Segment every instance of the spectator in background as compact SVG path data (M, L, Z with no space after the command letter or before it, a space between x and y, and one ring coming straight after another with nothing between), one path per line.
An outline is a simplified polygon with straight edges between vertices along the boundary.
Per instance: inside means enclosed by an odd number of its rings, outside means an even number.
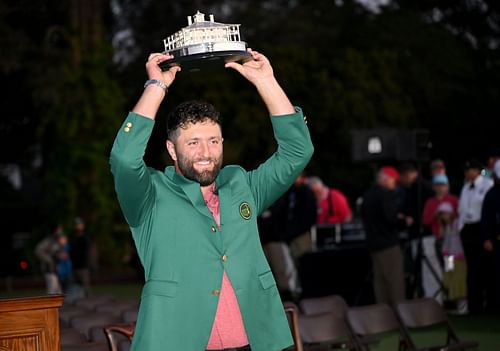
M282 207L279 211L281 211L280 219L283 226L282 229L285 239L289 244L292 255L296 260L304 254L312 250L312 246L310 230L315 223L317 213L316 200L314 194L310 188L305 182L306 178L304 174L300 174L296 179L294 183L284 196L284 201Z
M79 284L83 289L86 296L90 293L90 240L86 232L85 222L79 217L74 218L74 234L70 244L70 256L72 261L74 273L75 283Z
M440 159L436 159L430 162L430 169L431 177L433 177L436 175L446 175L446 167L444 161Z
M400 172L401 176L400 183L400 191L402 207L401 211L405 219L409 234L411 239L418 238L422 235L421 218L425 202L434 195L431 185L421 177L415 165L411 163L405 163L400 166Z
M500 159L500 148L493 148L488 152L486 169L484 171L484 175L493 179L494 177L494 166L496 162L496 161Z
M257 221L261 243L268 262L275 278L281 298L285 301L292 301L299 297L300 291L298 277L298 273L289 248L284 238L284 223L285 219L280 215L280 208L285 208L286 198L282 197L268 208L258 217Z
M432 183L435 196L428 199L425 203L422 218L422 224L429 229L431 234L422 238L422 250L436 276L434 276L426 264L422 264L422 285L424 293L426 297L436 297L437 301L442 303L443 297L441 290L443 258L441 252L442 252L443 232L439 208L442 203L447 203L452 209L452 219L455 220L458 216L458 198L449 193L449 184L448 177L443 174L437 174L433 176Z
M421 245L421 240L425 235L430 235L429 231L425 231L421 224L423 209L424 205L428 198L435 196L429 183L422 178L416 166L412 163L403 163L400 167L401 177L399 190L399 199L401 206L400 218L404 220L403 228L408 233L408 241L405 247L406 270L408 274L407 295L409 297L420 294L423 289L422 284L422 267L421 263L422 259L423 249Z
M352 220L352 211L345 195L337 189L331 188L325 185L319 177L308 177L308 183L315 195L317 203L317 209L318 213L316 223L319 224L334 224L348 222Z
M485 307L485 299L484 295L488 292L487 285L487 279L491 279L491 265L488 261L488 256L484 250L481 232L481 214L484 198L489 189L493 186L493 180L481 175L482 167L481 163L475 160L470 160L465 163L464 168L465 181L460 195L459 204L459 228L467 264L467 286L468 304L469 312L474 313L483 312Z
M398 220L398 195L396 191L398 181L400 177L398 171L393 167L387 166L381 168L377 174L375 184L364 194L361 213L366 235L367 245L371 255L374 277L374 289L377 302L395 304L405 299L405 287L403 263L403 256L399 241Z
M56 269L60 284L63 292L67 293L73 277L72 262L70 258L70 252L69 244L67 236L63 232L57 237L58 243L58 250L55 255L56 257Z
M312 191L305 182L305 174L300 174L296 179L290 189L282 196L266 211L262 215L259 222L259 227L264 229L261 238L266 256L275 275L280 293L284 300L297 298L301 291L298 272L299 258L312 250L312 245L310 229L315 223L317 210L315 197Z
M489 190L485 196L482 209L482 214L481 219L483 239L483 244L485 251L493 253L494 267L494 276L491 277L494 282L495 309L497 313L500 312L500 159L495 162L493 168L494 186Z
M47 294L58 294L62 293L62 289L57 272L57 254L60 249L59 238L64 232L63 226L59 224L51 225L50 233L37 244L35 248L35 254L40 261L42 273L43 273L46 284L46 290Z
M447 297L449 302L455 302L457 314L463 314L467 313L466 287L466 265L463 248L460 238L456 208L452 203L443 201L439 205L436 209L440 235L443 239L443 244L441 252L444 260L444 265L443 284L447 291Z

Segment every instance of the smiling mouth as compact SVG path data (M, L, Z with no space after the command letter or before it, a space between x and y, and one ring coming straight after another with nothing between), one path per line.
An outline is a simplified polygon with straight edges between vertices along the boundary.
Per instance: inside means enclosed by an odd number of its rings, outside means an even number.
M209 160L205 160L207 161L199 161L195 162L195 164L203 167L205 166L209 166L213 164L213 162Z

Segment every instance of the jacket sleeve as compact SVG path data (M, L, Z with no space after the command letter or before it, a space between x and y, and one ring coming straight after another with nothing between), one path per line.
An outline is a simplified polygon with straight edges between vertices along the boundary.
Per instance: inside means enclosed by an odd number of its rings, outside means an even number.
M150 171L146 166L143 158L147 144L154 126L154 120L130 112L125 120L119 130L111 151L110 160L111 169L114 179L116 193L125 218L130 226L134 227L140 224L151 210L154 202L154 193Z
M247 179L252 191L257 207L257 213L261 213L289 188L293 182L306 166L312 156L314 150L308 129L301 109L296 106L296 113L287 115L277 116L272 116L271 119L275 138L278 145L277 151L265 162L256 169L247 173Z

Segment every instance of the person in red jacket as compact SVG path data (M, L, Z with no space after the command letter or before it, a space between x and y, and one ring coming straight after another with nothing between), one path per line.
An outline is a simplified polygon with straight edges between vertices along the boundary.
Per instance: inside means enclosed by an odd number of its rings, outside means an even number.
M435 196L428 199L425 204L423 212L422 221L423 225L429 227L432 233L437 240L442 239L439 228L439 221L437 213L437 209L441 203L446 202L450 203L453 207L455 216L456 217L458 213L458 197L449 193L449 186L448 177L442 173L434 176L432 181L433 185L433 189L435 192Z
M309 177L308 182L315 195L317 200L318 214L316 224L334 224L348 222L352 219L352 211L345 195L337 189L331 188L325 185L319 177Z

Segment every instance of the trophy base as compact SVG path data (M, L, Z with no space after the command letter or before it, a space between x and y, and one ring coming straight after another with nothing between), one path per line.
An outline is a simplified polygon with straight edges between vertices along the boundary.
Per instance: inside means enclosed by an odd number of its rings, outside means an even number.
M176 57L170 60L165 61L160 64L160 68L164 71L173 66L181 66L183 70L186 70L190 72L195 72L210 69L210 70L223 68L225 63L230 62L236 62L243 63L251 59L251 55L245 51L236 51L232 50L228 51L208 52Z

